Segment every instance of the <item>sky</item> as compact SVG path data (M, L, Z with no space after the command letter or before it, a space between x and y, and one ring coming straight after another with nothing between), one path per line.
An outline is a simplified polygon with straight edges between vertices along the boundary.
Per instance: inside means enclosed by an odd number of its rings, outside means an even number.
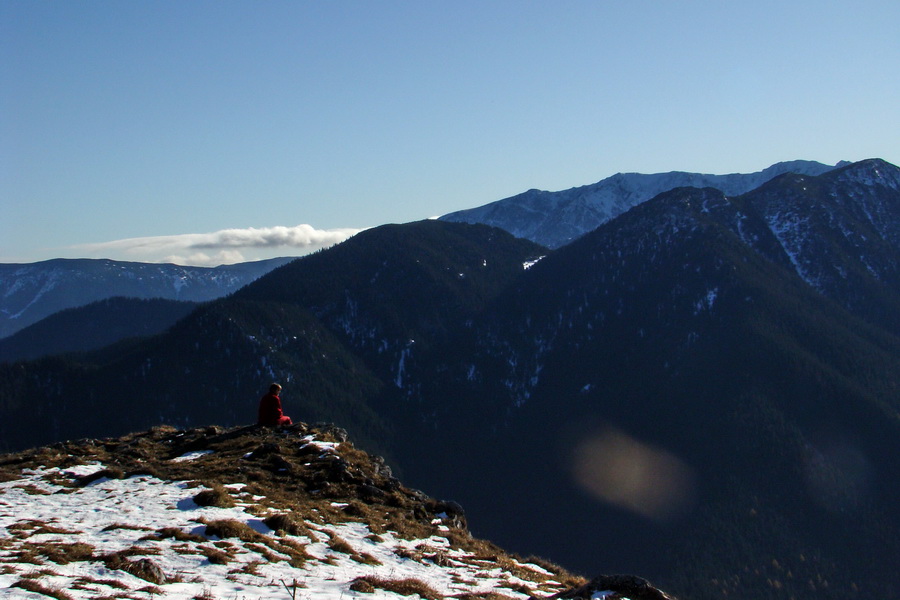
M894 0L757 2L616 0L402 2L337 0L148 2L4 0L0 14L0 263L24 263L60 257L103 258L209 266L279 256L298 256L338 242L366 227L420 220L492 202L530 189L559 190L593 183L618 172L752 173L782 160L852 161L877 157L900 165L900 35L900 4Z

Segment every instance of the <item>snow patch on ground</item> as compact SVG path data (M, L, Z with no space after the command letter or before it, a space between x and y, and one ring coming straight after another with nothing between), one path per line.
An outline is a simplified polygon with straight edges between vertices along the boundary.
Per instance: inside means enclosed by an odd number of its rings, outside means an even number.
M0 483L0 598L45 599L47 590L63 593L73 600L121 596L189 600L203 598L251 600L281 598L336 600L357 597L374 600L401 599L400 595L378 587L365 595L350 588L360 576L386 581L414 579L447 596L496 592L513 599L528 599L527 591L547 596L559 591L546 576L551 573L540 566L514 561L504 569L486 559L452 547L447 538L437 534L425 539L406 540L389 531L374 535L366 523L348 522L322 525L307 521L309 535L288 535L270 530L264 523L265 516L276 512L259 504L260 497L244 492L244 483L225 486L236 503L231 509L197 505L193 498L206 488L187 481L165 481L146 474L122 479L99 478L85 485L71 486L75 480L100 473L107 466L95 463L64 468L22 469L20 478ZM149 582L112 565L103 559L117 553L130 561L145 559L157 566L165 576L165 582ZM224 520L236 523L257 538L228 537L221 539L207 532L207 526ZM301 440L326 452L335 452L338 445L307 436ZM302 548L308 556L300 562L284 551L287 547ZM189 452L172 460L185 462L199 459L208 452ZM22 585L34 581L44 592L27 591ZM532 580L521 579L522 572L535 574ZM540 580L546 591L536 592ZM443 525L437 531L450 531Z

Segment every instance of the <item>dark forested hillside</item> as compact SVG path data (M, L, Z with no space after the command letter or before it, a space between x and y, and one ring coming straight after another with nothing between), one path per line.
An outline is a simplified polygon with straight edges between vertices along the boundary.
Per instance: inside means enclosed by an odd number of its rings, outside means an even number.
M898 596L900 553L900 337L898 333L900 241L900 169L873 159L814 176L785 175L736 198L714 189L678 188L647 201L567 246L551 252L488 227L431 221L375 228L330 249L283 266L229 298L202 306L161 336L78 357L0 366L0 437L11 449L70 437L113 435L164 422L181 427L252 422L258 395L272 379L285 383L285 410L306 421L329 420L349 429L365 448L385 454L411 484L464 505L473 531L518 552L541 555L583 572L630 572L648 576L684 598L885 598Z
M556 558L584 570L599 560L611 568L664 577L687 597L854 597L851 589L878 596L898 585L890 565L900 559L900 515L896 507L900 476L894 457L900 455L900 405L896 391L900 365L900 339L854 316L799 277L789 259L777 259L746 244L713 207L728 202L719 191L681 189L658 198L541 261L522 278L472 328L458 356L440 358L447 366L422 395L433 408L434 431L448 431L448 437L416 440L416 445L434 443L448 460L414 473L443 494L455 492L487 535L511 546L551 548ZM474 423L492 423L475 437L458 436ZM472 471L495 483L488 490L464 475Z
M284 383L287 411L310 422L325 420L340 422L363 442L382 452L391 442L389 416L375 413L374 405L393 405L419 353L458 326L523 270L523 264L543 249L489 227L431 222L383 227L365 232L341 245L285 266L235 296L203 306L159 337L85 355L0 366L0 439L10 449L67 438L120 433L162 422L183 426L213 422L228 425L255 420L256 400L273 379Z
M143 299L118 297L102 300L82 307L63 310L27 327L7 338L0 339L0 362L32 359L59 354L97 350L128 338L154 335L162 332L197 307L196 303L161 299Z
M239 291L235 298L296 303L307 308L351 347L367 359L386 380L399 383L396 387L409 389L417 386L407 378L425 375L411 366L418 358L431 352L441 352L449 336L454 335L524 271L524 264L546 254L546 249L497 229L481 225L450 224L432 220L400 225L387 225L357 234L351 241L286 266Z

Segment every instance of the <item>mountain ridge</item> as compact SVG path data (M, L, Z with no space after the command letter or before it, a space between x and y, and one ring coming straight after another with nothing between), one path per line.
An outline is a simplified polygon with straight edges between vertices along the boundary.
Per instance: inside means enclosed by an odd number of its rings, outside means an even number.
M439 219L457 222L482 223L495 226L550 248L560 247L635 206L661 193L677 187L712 187L723 190L727 195L736 195L750 191L777 176L789 172L817 175L850 163L843 162L830 166L812 161L795 160L775 164L759 172L748 174L713 175L676 171L654 174L618 173L596 183L555 192L532 190L478 207L449 213Z
M99 300L117 296L148 299L155 298L200 302L222 297L275 268L289 262L293 258L277 258L268 260L215 267L195 267L166 264L129 262L104 259L54 259L35 263L17 264L0 264L0 338L6 337L61 310L83 306Z
M711 188L677 188L655 197L561 248L549 252L497 229L439 221L387 226L271 273L234 296L200 308L165 334L120 353L77 365L57 359L0 368L0 437L18 442L30 436L88 435L135 430L164 419L184 429L216 419L229 426L251 419L260 388L275 379L285 383L286 412L305 421L337 421L417 488L462 502L479 534L517 552L536 552L584 572L637 572L683 596L797 599L891 597L900 586L894 566L900 559L900 515L897 510L900 428L896 373L900 372L900 338L894 328L900 302L891 274L898 256L890 212L900 205L896 166L865 161L818 176L784 176L739 197ZM655 473L628 494L610 494L618 475Z

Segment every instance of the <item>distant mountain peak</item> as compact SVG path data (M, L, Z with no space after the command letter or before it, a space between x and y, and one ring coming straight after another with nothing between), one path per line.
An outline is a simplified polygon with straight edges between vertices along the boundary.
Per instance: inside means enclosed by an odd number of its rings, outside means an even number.
M593 184L555 192L532 190L476 208L454 212L441 217L442 220L486 224L504 229L516 236L526 238L551 248L557 248L568 243L639 204L676 187L715 188L730 196L743 194L784 173L793 172L809 175L819 175L837 168L813 161L796 160L775 164L757 173L716 175L675 171L655 174L619 173Z
M265 260L212 267L200 267L94 259L57 259L25 264L0 264L0 339L9 336L59 311L87 305L97 301L113 297L138 298L144 299L157 298L185 301L202 302L225 296L294 258L276 258Z
M852 181L867 185L876 185L888 187L896 190L900 189L900 169L888 162L878 158L874 158L848 164L836 171L836 175L839 180L848 182Z

